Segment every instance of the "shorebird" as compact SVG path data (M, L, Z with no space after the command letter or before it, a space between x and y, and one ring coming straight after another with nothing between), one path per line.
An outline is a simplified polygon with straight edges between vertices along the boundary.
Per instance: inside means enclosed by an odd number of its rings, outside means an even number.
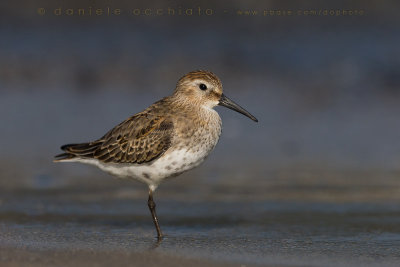
M62 145L61 149L65 152L56 156L54 162L79 162L97 166L102 170L118 177L135 179L148 185L149 189L148 203L159 241L163 236L156 213L156 205L153 199L153 193L161 182L167 178L176 176L201 164L217 144L222 130L222 124L220 116L213 108L219 105L236 111L248 117L254 121L258 121L254 116L224 95L220 79L213 72L199 70L190 72L179 79L173 94L156 102L143 111L132 116L116 126L99 139L88 143Z

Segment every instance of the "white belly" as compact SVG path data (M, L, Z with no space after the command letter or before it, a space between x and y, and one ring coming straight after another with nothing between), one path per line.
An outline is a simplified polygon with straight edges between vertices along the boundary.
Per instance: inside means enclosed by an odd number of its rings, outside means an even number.
M166 178L176 176L197 166L203 162L215 145L209 148L201 147L199 145L198 149L196 148L189 151L185 149L167 151L164 155L150 163L138 164L130 164L126 163L122 164L114 163L104 163L96 159L73 159L70 161L75 161L97 166L102 170L115 176L122 178L132 178L145 183L154 191L162 180Z

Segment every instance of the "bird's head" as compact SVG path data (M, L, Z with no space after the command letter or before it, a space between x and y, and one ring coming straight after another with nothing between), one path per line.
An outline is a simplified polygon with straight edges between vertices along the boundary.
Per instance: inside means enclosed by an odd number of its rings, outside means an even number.
M256 118L243 108L228 98L223 94L223 89L222 84L219 78L213 73L208 71L199 70L197 71L193 71L188 73L179 79L174 94L189 103L211 109L218 105L227 107L240 113L248 117L254 121L258 121Z

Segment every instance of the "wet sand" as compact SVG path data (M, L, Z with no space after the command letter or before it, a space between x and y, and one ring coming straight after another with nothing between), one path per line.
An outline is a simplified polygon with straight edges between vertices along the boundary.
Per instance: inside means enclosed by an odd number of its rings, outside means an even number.
M2 266L52 266L56 265L71 266L108 266L112 264L139 266L346 266L397 266L400 262L400 207L397 195L392 195L399 188L395 173L376 177L359 173L308 175L289 176L278 174L272 175L261 184L254 181L248 185L232 183L223 187L207 184L205 179L195 179L186 177L168 182L157 191L156 197L161 225L167 235L161 243L156 242L154 228L146 204L146 191L144 186L126 181L89 177L81 180L82 186L71 185L65 188L15 189L2 192L0 211L0 257ZM99 182L91 188L86 185L90 180ZM353 176L350 180L339 177ZM338 179L332 179L332 175L336 175Z
M161 253L153 252L145 252L139 253L131 252L109 251L77 250L41 250L14 248L2 248L0 254L2 266L110 266L114 265L121 266L200 266L233 266L229 264L202 260L190 259L183 257L165 255Z

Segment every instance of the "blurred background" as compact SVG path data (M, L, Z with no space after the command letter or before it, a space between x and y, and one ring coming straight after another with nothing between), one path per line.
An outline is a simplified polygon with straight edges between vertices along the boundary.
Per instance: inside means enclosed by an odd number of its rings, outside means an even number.
M313 173L326 177L327 183L335 183L342 178L348 183L357 178L348 173L357 172L361 174L360 184L368 181L373 174L379 177L397 174L400 160L400 125L397 120L400 109L400 45L398 6L397 1L387 1L383 4L339 1L327 1L321 4L311 1L301 3L270 1L261 4L256 1L221 3L209 1L188 3L155 1L148 2L102 1L17 1L1 3L0 30L0 117L3 124L1 135L1 187L65 186L75 175L102 174L86 166L84 174L77 164L52 164L52 156L60 152L58 147L65 143L89 141L98 138L118 123L172 92L179 77L192 70L205 69L215 72L222 80L226 94L256 115L260 122L256 124L238 114L223 108L217 108L223 118L224 132L216 150L199 170L184 175L180 184L189 177L191 183L231 184L270 183L282 173L297 179L313 179ZM103 15L89 15L90 10L102 9ZM312 15L311 11L322 12L329 15ZM371 182L381 183L382 179L374 177ZM111 15L116 9L120 10L118 15ZM202 178L191 179L194 175Z
M191 1L52 1L4 1L0 3L0 141L0 186L2 210L16 215L64 214L67 206L69 214L105 212L107 200L126 200L126 206L116 204L114 212L119 209L132 214L140 212L148 216L145 204L147 192L145 186L135 182L116 180L92 167L75 164L54 164L52 160L62 144L88 141L98 138L115 125L173 91L177 80L187 72L198 69L207 69L217 74L223 82L225 93L260 119L258 124L237 113L218 107L223 121L223 133L216 149L202 166L162 184L157 192L157 198L168 207L168 201L199 201L197 213L206 212L216 202L274 203L279 202L380 204L396 208L396 215L399 219L400 187L400 125L398 119L400 108L400 4L396 1L248 1ZM132 199L136 199L141 211L131 207ZM96 9L103 10L101 15L87 14ZM164 212L164 217L174 210L174 204ZM68 204L76 200L80 204L76 207ZM314 209L307 205L299 210Z

